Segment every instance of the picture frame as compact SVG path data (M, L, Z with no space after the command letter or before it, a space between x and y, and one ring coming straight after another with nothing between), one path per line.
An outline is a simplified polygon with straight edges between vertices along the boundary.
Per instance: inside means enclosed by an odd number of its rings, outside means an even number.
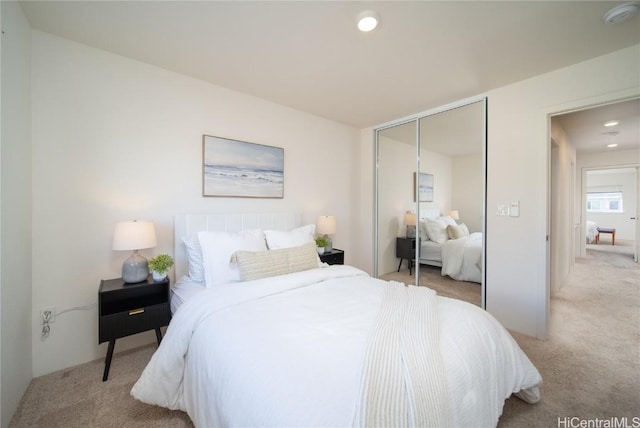
M432 202L434 199L434 177L432 174L424 173L419 172L419 176L415 171L413 174L413 180L414 188L413 186L414 203L416 200L416 189L419 197L419 202Z
M284 149L282 148L214 136L203 135L202 182L203 196L208 197L277 198L284 198Z

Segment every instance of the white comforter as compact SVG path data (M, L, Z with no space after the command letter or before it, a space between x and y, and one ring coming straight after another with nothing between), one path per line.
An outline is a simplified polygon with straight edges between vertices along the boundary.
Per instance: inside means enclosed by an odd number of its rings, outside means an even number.
M482 282L482 233L476 232L462 238L446 240L442 245L442 268L441 272L443 276L447 275L456 280L461 281L470 281L480 283Z
M372 343L379 339L374 327L393 311L385 299L388 289L399 285L371 278L351 266L335 266L209 289L182 305L176 313L161 344L131 392L134 397L148 403L186 411L198 427L233 426L329 426L373 425L366 419L367 407L374 404L363 390L364 385L375 383L381 367L370 364ZM423 377L394 382L423 395L409 401L432 400L449 403L446 414L439 415L454 426L496 426L505 398L515 392L536 386L541 380L540 375L504 328L482 309L461 301L432 296L432 310L419 316L434 317L423 329L432 342L428 349L411 349L422 341L404 341L400 347L404 359L413 358L414 367L425 353L440 363L423 369ZM443 376L440 382L419 382L425 376ZM393 395L381 399L388 407L397 401ZM413 419L421 425L435 424L433 420ZM412 292L434 293L430 290L413 288ZM401 317L399 325L416 321ZM416 299L404 299L407 304L416 304ZM387 420L386 425L397 425L395 420Z

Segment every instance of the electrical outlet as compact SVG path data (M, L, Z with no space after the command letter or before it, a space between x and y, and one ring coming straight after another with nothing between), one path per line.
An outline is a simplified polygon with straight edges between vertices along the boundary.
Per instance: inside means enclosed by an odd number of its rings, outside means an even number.
M51 306L49 307L41 308L40 312L41 318L41 324L47 324L55 322L55 307Z
M50 331L50 326L48 323L44 323L42 327L41 337L42 339L43 340L49 337Z
M498 216L509 216L509 205L505 204L498 204L496 214Z

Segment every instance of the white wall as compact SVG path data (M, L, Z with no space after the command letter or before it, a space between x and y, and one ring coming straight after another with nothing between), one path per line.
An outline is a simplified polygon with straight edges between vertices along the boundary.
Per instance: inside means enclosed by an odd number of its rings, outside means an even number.
M586 214L587 220L595 221L598 226L608 228L612 228L616 229L616 240L635 240L635 221L630 218L636 217L636 202L637 196L636 173L635 169L631 169L625 173L615 173L587 175L587 192L593 190L598 191L598 188L610 188L614 186L621 188L623 193L623 213L599 213L589 212ZM608 241L611 235L604 239ZM640 164L640 157L638 161Z
M483 232L484 183L483 176L484 170L482 153L477 155L463 156L452 158L452 195L451 208L459 211L460 218L459 223L465 223L471 232Z
M0 5L2 27L1 58L1 133L0 148L1 156L0 181L1 185L0 198L1 213L0 234L0 334L1 426L6 427L32 377L31 312L32 278L31 271L31 170L30 63L30 27L18 3L2 1Z
M573 196L575 191L576 150L562 126L552 118L551 123L551 137L555 144L551 151L550 220L550 279L551 295L555 294L566 281L572 269L575 258L575 233Z
M421 172L434 175L434 189L432 202L421 202L420 207L421 213L431 210L439 210L441 215L445 215L448 211L452 209L452 203L453 181L452 177L453 171L453 161L451 157L428 150L422 149L420 152L420 168Z
M379 161L378 224L379 241L378 270L380 275L395 271L398 267L398 260L396 256L396 236L406 236L406 229L403 221L406 210L415 210L415 204L413 194L413 173L416 169L416 147L411 145L380 136L379 141Z
M354 226L354 240L355 256L359 267L373 276L375 255L374 245L375 227L374 223L375 197L375 172L376 166L375 133L373 128L365 128L360 131L358 149L354 164L354 186L358 188L357 197L354 201L357 205L354 209L358 219Z
M41 307L53 305L58 310L96 302L99 279L118 277L126 254L111 251L112 228L117 221L137 218L155 221L159 247L142 252L147 256L164 252L173 253L173 215L187 212L302 212L304 222L314 222L319 214L335 215L339 224L333 245L346 250L345 262L357 265L352 237L354 188L352 171L357 151L358 130L255 98L43 33L34 31L33 36L33 285L32 328L35 376L105 356L106 345L97 346L97 310L69 312L57 318L48 339L42 342L36 321ZM285 199L207 198L201 197L202 134L220 136L285 148ZM152 331L117 341L116 352L155 340Z
M487 309L509 329L544 338L547 330L549 291L547 287L547 235L549 142L548 135L549 114L628 97L640 93L638 77L640 73L640 45L625 49L489 92L488 165L487 273ZM520 217L507 217L494 215L497 204L520 200Z

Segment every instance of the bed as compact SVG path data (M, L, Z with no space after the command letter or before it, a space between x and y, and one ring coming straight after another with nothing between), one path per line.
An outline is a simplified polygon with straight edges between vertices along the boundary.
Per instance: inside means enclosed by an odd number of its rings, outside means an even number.
M586 225L586 243L588 244L592 244L596 243L596 238L599 233L598 230L598 226L596 222L587 220Z
M285 230L264 232L267 250L234 250L229 264L239 271L239 279L221 283L210 276L217 262L211 258L211 243L236 242L246 240L245 247L252 247L260 235L256 230L228 232L229 221L215 223L224 227L223 231L211 231L210 222L198 216L177 216L176 222L176 271L192 289L201 290L182 296L162 342L130 393L136 398L147 403L187 412L197 427L234 426L496 426L505 399L514 393L531 404L539 400L540 375L506 330L491 315L474 305L438 296L431 289L375 279L353 266L321 264L312 245L301 238L313 227L295 224L299 216L292 216L291 231L284 226L289 220L279 222ZM195 226L208 228L216 240L200 240L205 282L192 281L184 238L192 237ZM234 221L230 223L257 225L257 221ZM201 239L210 232L198 232Z
M478 232L469 233L468 229L464 223L459 224L449 216L439 216L439 210L428 210L420 221L420 247L419 260L421 264L441 267L441 274L456 280L482 283L482 258L483 250L482 233Z

